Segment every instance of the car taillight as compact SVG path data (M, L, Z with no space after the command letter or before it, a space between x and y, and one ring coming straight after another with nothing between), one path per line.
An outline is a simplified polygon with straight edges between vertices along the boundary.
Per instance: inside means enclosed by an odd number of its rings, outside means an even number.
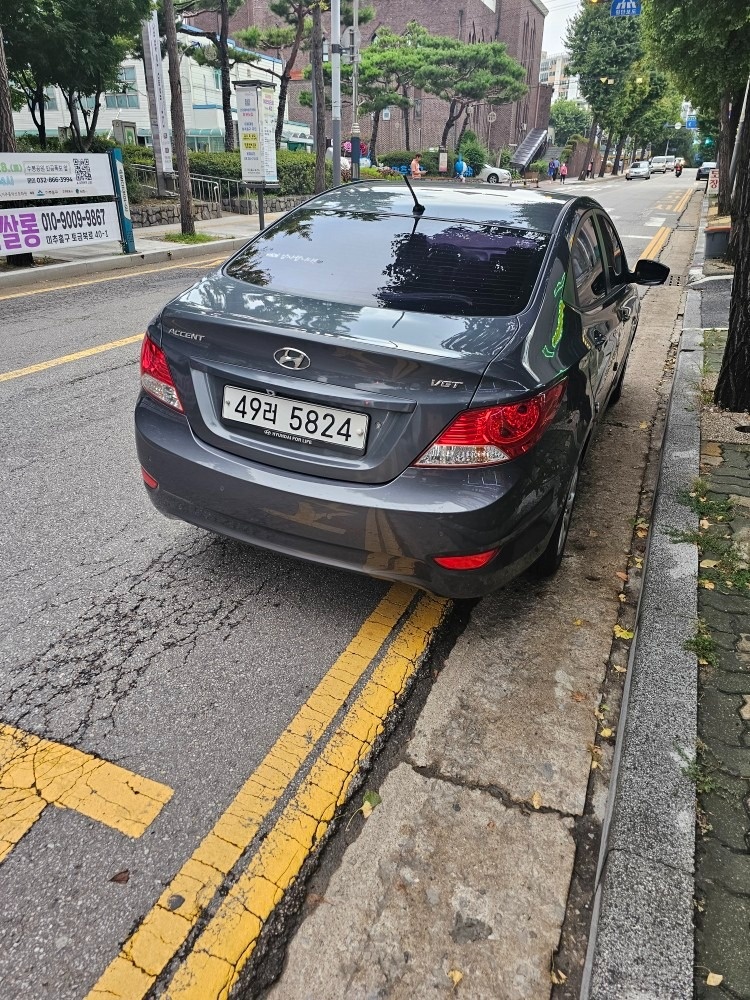
M538 441L546 428L554 418L565 391L565 380L551 389L522 402L464 411L450 424L414 464L419 467L442 467L483 466L501 463L516 458L530 450Z
M146 335L143 341L141 353L141 384L145 392L161 402L179 411L184 412L164 352Z
M495 548L479 553L475 553L470 555L454 556L434 556L434 561L442 567L455 570L468 570L480 568L488 564L499 552L499 548Z

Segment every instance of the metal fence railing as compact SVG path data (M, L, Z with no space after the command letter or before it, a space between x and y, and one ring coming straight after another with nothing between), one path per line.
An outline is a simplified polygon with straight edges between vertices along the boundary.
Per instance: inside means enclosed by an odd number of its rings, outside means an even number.
M222 180L208 176L191 174L190 181L193 198L209 205L213 214L220 218L222 212L223 204ZM157 194L156 171L154 166L141 164L133 164L137 179L140 185L150 193ZM168 191L175 195L179 195L179 180L176 173L164 175Z

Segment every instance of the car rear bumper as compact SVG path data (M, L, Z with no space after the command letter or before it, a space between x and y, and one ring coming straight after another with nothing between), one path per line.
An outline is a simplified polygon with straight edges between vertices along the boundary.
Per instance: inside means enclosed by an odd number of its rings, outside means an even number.
M541 554L554 529L565 489L565 463L554 462L555 472L531 481L523 459L486 470L409 470L389 483L378 485L334 482L264 466L209 446L194 436L185 417L143 396L136 407L136 442L140 464L160 485L148 491L154 505L167 516L178 518L212 531L291 556L411 584L450 598L478 598L496 589L525 570ZM473 554L495 548L501 551L483 568L472 570L448 570L435 563L433 556Z

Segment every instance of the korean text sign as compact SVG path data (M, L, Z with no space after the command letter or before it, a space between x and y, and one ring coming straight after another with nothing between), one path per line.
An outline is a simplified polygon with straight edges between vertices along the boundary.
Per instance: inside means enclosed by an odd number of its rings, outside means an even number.
M275 139L275 98L273 88L263 88L252 86L237 87L237 106L242 176L244 181L259 184L267 183L274 184L278 182L277 173Z
M0 153L0 201L23 200L43 200L67 197L111 196L114 192L108 156L104 154L70 154Z
M0 210L0 253L8 255L19 253L52 251L59 248L99 242L117 241L121 239L117 210L114 203L89 203L64 206L46 206L42 208L25 208Z

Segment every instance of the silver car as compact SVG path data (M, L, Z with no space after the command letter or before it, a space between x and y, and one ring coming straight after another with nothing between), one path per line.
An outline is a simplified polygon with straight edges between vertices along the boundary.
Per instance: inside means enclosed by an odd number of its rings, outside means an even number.
M648 161L634 161L629 167L625 175L626 179L629 180L636 178L651 179L651 170Z

